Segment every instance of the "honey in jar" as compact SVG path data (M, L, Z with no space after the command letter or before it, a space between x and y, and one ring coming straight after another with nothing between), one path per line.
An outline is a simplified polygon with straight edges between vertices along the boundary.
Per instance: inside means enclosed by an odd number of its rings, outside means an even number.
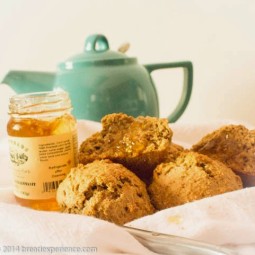
M42 92L16 95L10 98L9 110L10 118L7 127L9 142L11 164L13 172L13 189L16 200L21 205L41 210L58 210L56 199L56 191L60 183L66 176L72 167L76 166L77 162L77 131L76 120L71 113L72 108L68 94L63 91L53 91L49 92Z

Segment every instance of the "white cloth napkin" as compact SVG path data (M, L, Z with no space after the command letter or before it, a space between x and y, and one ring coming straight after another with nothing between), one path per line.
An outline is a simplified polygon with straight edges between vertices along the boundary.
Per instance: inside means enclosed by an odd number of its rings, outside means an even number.
M255 254L255 187L251 188L248 188L238 191L231 192L179 206L158 212L153 215L141 218L127 224L129 227L142 228L151 231L153 231L180 236L224 246L238 251L242 254Z
M96 254L153 254L128 233L115 225L105 221L86 216L37 211L17 205L13 197L11 187L11 173L9 161L7 137L3 136L0 140L0 253L3 254L3 249L14 249L8 254L37 254L41 251L41 254L81 254L81 249L87 249L87 253L82 254L91 254L91 249L97 248ZM204 199L173 208L166 209L149 216L141 218L127 224L129 226L169 234L181 236L231 248L243 255L255 255L255 187L253 187ZM173 141L187 147L196 142L205 134L221 126L227 122L219 122L215 123L196 124L179 123L170 125L174 133ZM78 121L78 128L79 143L96 131L100 130L101 124L89 121ZM244 124L250 128L254 128L246 123ZM26 248L31 252L24 253ZM69 253L65 249L71 248ZM234 123L232 120L227 123Z
M0 245L3 253L7 246L12 247L12 254L74 254L100 254L104 255L111 254L130 254L151 255L156 254L151 252L134 239L129 233L121 229L117 226L108 222L80 215L70 215L53 212L49 212L37 211L11 204L0 202L0 220L1 224ZM69 248L69 252L64 252ZM26 251L33 251L31 252L24 252ZM39 251L45 251L44 253Z

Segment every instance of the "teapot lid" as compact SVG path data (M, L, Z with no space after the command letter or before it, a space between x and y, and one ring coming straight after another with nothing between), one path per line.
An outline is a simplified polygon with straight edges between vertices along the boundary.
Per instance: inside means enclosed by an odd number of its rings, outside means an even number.
M137 62L136 58L131 58L120 52L110 51L108 41L104 35L98 34L94 34L96 35L91 35L86 39L85 43L84 52L80 54L74 56L68 59L64 62L59 64L58 67L62 70L71 70L75 68L79 68L83 67L101 65L131 64Z

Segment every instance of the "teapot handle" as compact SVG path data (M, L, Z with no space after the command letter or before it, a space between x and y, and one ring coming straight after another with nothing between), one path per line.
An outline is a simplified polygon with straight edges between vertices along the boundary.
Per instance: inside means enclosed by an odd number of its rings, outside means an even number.
M180 99L175 109L174 110L167 118L170 123L176 122L178 120L185 110L189 102L191 95L193 83L193 67L192 62L188 61L184 61L186 62L165 63L157 64L147 64L143 66L148 70L148 71L151 75L151 72L158 69L175 68L183 68L184 72L184 80L182 92Z

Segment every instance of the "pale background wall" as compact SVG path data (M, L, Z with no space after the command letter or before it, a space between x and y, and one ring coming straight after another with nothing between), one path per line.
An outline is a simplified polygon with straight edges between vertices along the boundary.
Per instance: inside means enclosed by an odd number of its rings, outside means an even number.
M254 110L255 106L255 0L121 0L0 0L0 81L10 69L54 71L57 64L69 57L82 51L85 37L93 33L102 33L107 36L111 48L115 50L124 42L131 42L131 47L127 55L137 57L141 63L170 62L184 60L191 60L194 65L194 88L192 98L188 109L179 121L206 121L218 119L231 119L247 121L255 124ZM160 98L161 116L166 116L175 102L181 83L181 72L177 71L154 73ZM0 86L0 126L6 125L8 97L14 92L4 86Z

